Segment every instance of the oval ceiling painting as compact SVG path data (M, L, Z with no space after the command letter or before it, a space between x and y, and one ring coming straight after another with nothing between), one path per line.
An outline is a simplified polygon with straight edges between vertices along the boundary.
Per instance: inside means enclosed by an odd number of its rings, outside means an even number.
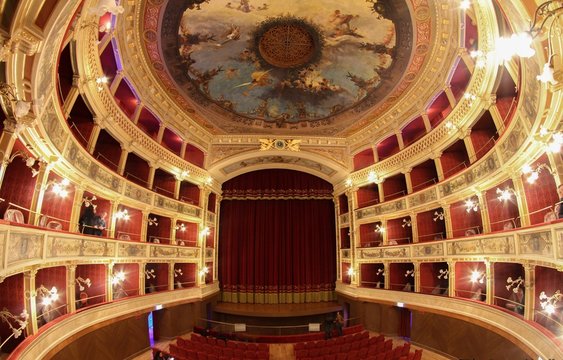
M265 1L240 0L234 1L210 0L190 7L184 12L178 31L180 55L185 72L196 89L209 100L227 110L242 116L281 124L322 119L345 111L363 100L378 87L389 68L393 65L397 42L394 22L389 18L384 5L375 1L305 1L301 0Z

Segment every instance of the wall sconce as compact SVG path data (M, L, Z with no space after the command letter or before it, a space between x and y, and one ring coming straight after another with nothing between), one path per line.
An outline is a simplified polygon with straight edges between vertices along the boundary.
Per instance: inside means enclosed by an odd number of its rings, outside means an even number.
M174 277L177 277L183 275L183 273L182 269L174 269Z
M451 134L461 129L460 128L460 127L452 122L453 121L449 120L445 123L445 126L448 132L448 134Z
M95 212L97 205L92 202L98 199L97 198L96 196L92 196L91 198L87 197L83 197L81 203L86 207L92 206Z
M496 189L497 199L500 201L506 201L511 200L513 194L516 198L517 196L517 194L515 190L511 188L507 188L503 190L502 190L499 188Z
M0 318L3 322L7 323L9 327L12 332L12 335L6 339L1 345L0 343L0 349L12 336L17 339L21 335L23 331L28 325L29 315L26 309L24 308L21 314L17 315L13 315L7 308L3 308L0 312Z
M209 177L205 180L205 184L209 186L212 185L213 181L214 180L210 177Z
M372 183L379 184L383 182L383 178L382 180L373 170L368 173L368 181Z
M479 209L479 205L478 201L474 201L475 200L471 199L471 198L465 201L466 212L469 213L472 211L477 212Z
M407 270L404 275L406 277L414 277L415 272L414 268L413 270Z
M79 277L75 279L76 284L79 286L79 290L82 291L86 290L85 289L85 286L89 288L90 288L92 284L90 279L88 278L85 279L81 277Z
M353 180L349 178L347 180L346 178L345 185L348 189L349 188L353 186Z
M449 271L449 269L439 269L439 275L436 277L439 279L448 279Z
M48 289L43 285L40 286L40 287L35 290L35 296L39 296L42 298L41 301L44 306L50 305L56 301L58 300L58 292L57 288L53 286L50 290Z
M124 272L122 271L118 271L120 272L115 273L112 278L112 285L117 285L120 283L125 281L126 277Z
M386 276L385 275L384 268L381 268L377 269L376 275Z
M151 226L158 226L158 220L155 216L154 218L148 217L148 225Z
M175 227L175 229L180 231L183 232L186 230L186 225L183 223L178 223Z
M103 86L109 83L109 79L107 76L103 75L104 76L97 77L95 80L96 85L97 89L99 92L103 90Z
M540 305L544 311L550 315L554 314L556 309L556 305L559 301L563 300L563 294L559 291L561 290L557 290L552 296L547 296L545 292L543 290L540 294L539 297L540 301Z
M467 10L469 9L471 4L470 0L462 0L460 3L460 8L463 10Z
M64 197L68 196L68 191L66 187L71 184L69 180L65 178L58 182L56 180L52 180L48 182L44 185L43 189L47 189L50 186L52 186L52 191L57 195L64 198Z
M478 271L472 271L470 280L472 283L476 283L483 284L486 278L486 274Z
M148 269L144 271L146 278L147 279L156 278L155 270L153 269L148 270Z
M548 172L552 175L556 174L554 172L547 164L543 163L536 167L534 171L530 165L526 165L522 167L522 172L524 175L528 175L527 182L531 184L535 183L535 182L539 177L539 175L544 169L549 171Z
M99 32L108 33L110 32L112 28L112 24L111 21L107 21L107 22L99 26L98 30Z
M524 284L524 281L520 275L516 280L513 280L512 277L508 277L506 281L508 285L506 285L507 292L511 290L511 288L514 293L518 293L519 288Z
M120 210L115 213L114 217L119 220L124 220L126 221L130 220L130 216L127 209L122 209L124 210Z
M402 225L401 225L404 229L406 225L408 227L409 227L413 226L412 225L411 219L404 218L402 221Z
M435 211L433 220L435 223L438 219L439 220L443 221L445 216L444 212L442 210L441 212Z
M123 6L117 6L115 0L99 0L99 2L97 6L96 7L92 7L88 10L90 14L94 14L98 16L102 16L108 12L114 15L116 15L120 14L124 12L124 10Z
M209 272L209 268L206 266L204 266L199 272L200 277L202 277L206 276Z
M355 271L353 267L349 267L347 271L347 275L350 277L353 277L355 275Z
M5 83L0 83L0 95L8 99L12 108L13 113L16 119L24 117L30 112L31 107L31 103L23 100L18 99L13 86Z
M205 227L205 228L201 230L200 235L203 237L207 237L210 233L210 229L209 227Z
M379 225L381 224L376 224L375 227L374 231L382 234L383 233L385 232L385 228L382 226Z
M185 179L189 177L190 177L190 172L189 170L185 170L183 171L182 171L180 175L181 179Z
M544 144L546 151L553 153L559 153L563 144L563 132L559 131L551 131L546 128L542 126L539 131L538 135L534 135L534 140Z

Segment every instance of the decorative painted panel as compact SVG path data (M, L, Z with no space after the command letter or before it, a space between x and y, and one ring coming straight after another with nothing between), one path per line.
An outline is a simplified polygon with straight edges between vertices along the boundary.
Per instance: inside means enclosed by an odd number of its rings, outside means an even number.
M199 256L199 249L197 248L185 248L183 247L178 249L178 257L184 259L184 260L189 259L197 260Z
M115 175L92 162L90 156L81 148L73 142L71 142L68 147L65 157L72 165L85 174L91 179L99 184L103 185L117 192L121 192L122 184L119 178Z
M152 204L152 192L133 185L131 184L126 184L125 187L124 195L128 197L142 202L148 204Z
M348 224L349 222L349 213L344 214L340 215L340 224Z
M65 142L68 136L68 132L64 129L59 120L56 114L52 98L50 100L43 113L41 117L41 122L50 140L59 151L62 152L65 144Z
M563 231L557 231L556 235L557 243L557 255L556 255L558 259L563 259Z
M400 199L400 200L388 202L382 204L378 206L374 207L375 215L381 215L391 213L398 211L400 211L406 208L406 200L404 199Z
M360 219L368 217L375 215L375 209L372 207L369 208L357 210L355 211L356 217L356 219Z
M470 169L465 171L462 175L456 177L450 181L438 186L440 197L444 197L452 194L459 190L464 189L474 183L474 182L485 178L500 168L500 162L496 152L493 152L488 156L483 161L476 165L473 165Z
M90 256L111 257L115 256L115 245L105 240L84 239L53 237L49 237L47 240L47 257L51 258L54 257L67 257Z
M214 249L212 248L206 248L205 251L205 255L206 261L212 261L214 258Z
M519 234L518 236L519 248L519 253L524 254L547 255L552 253L553 241L551 237L551 232L547 231L543 231L545 232L540 232L524 234Z
M16 232L9 232L10 239L6 248L7 256L7 264L8 266L19 261L35 259L39 260L41 258L43 246L43 236L38 234L31 234Z
M440 256L444 256L444 245L446 244L440 243L436 244L413 245L413 256L416 257Z
M351 254L350 255L350 250L348 249L342 249L341 252L341 256L342 260L347 259L349 259Z
M147 245L122 243L118 245L118 256L121 257L145 257L146 255Z
M527 135L525 128L522 123L523 121L521 117L517 116L515 120L515 124L512 130L504 139L499 145L500 153L503 160L505 162L512 158L519 149L521 149L523 144L526 139Z
M156 258L161 257L173 258L177 257L177 249L173 247L168 247L160 245L161 246L151 246L150 248L150 252L151 256Z
M447 243L448 255L461 255L508 254L515 254L514 238L506 236L508 237L474 239L470 240L460 240L453 242Z
M383 258L383 249L363 249L359 250L359 258L363 258L367 259L374 258Z
M383 254L384 257L389 258L398 258L409 257L410 252L408 247L400 247L402 248L395 247L391 247L393 248L388 248L384 249Z
M407 198L408 205L409 207L413 207L424 204L431 201L437 200L437 195L436 190L435 188L417 193Z

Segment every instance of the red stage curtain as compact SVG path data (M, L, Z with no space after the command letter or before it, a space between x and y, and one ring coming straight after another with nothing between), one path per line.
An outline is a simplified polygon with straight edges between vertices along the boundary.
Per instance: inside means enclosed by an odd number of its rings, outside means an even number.
M336 277L336 257L335 210L332 198L327 196L332 190L332 186L322 180L307 174L285 170L270 170L255 172L239 176L224 185L226 199L221 201L219 241L219 278L222 288L223 301L247 303L301 303L333 300ZM234 194L237 199L228 198Z

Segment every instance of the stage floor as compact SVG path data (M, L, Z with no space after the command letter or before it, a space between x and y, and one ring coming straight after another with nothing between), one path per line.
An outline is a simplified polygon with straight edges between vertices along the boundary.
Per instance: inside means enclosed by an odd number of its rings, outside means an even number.
M229 303L219 303L213 307L213 311L217 313L242 316L255 317L265 317L269 318L284 317L294 317L318 315L336 312L342 310L342 306L335 302L320 302L318 303L290 304L251 304Z

